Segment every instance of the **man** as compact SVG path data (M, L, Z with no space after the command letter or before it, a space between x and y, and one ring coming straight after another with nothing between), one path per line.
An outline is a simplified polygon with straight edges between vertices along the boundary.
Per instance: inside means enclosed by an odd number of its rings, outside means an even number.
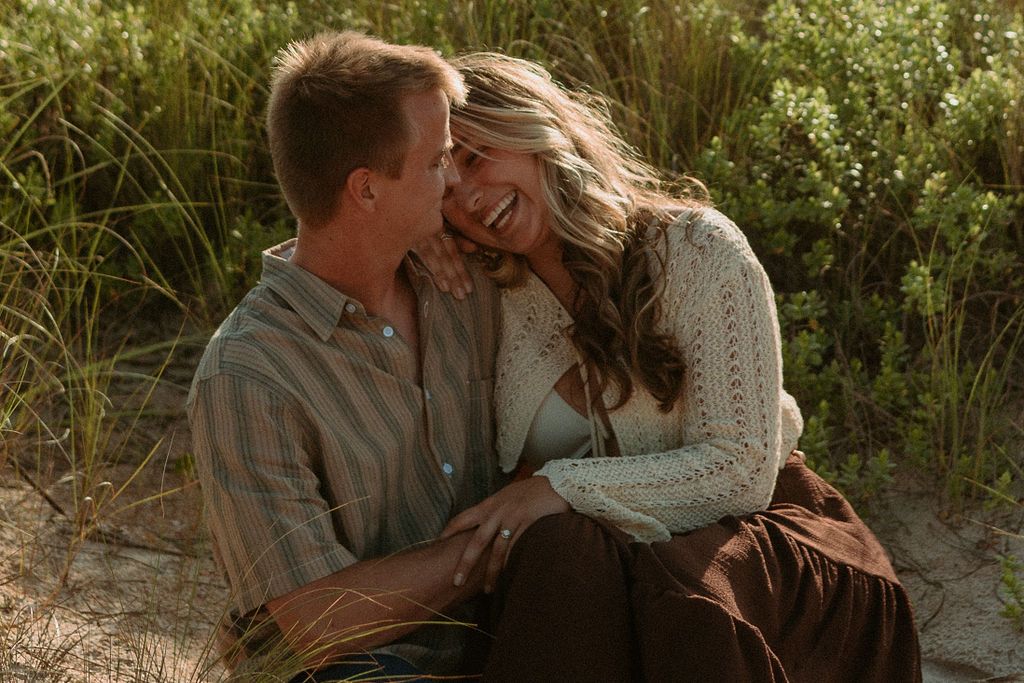
M495 290L481 279L464 301L437 294L424 268L406 255L411 246L442 231L441 201L446 188L459 178L450 166L449 105L461 103L466 95L459 74L434 52L423 47L397 46L349 32L322 35L290 46L279 55L268 109L268 136L278 182L299 227L296 239L263 253L263 277L216 332L198 368L188 403L196 457L214 551L232 589L236 620L248 642L246 667L264 670L284 652L296 655L283 665L287 677L313 671L319 680L350 675L368 667L390 674L455 672L460 664L460 646L468 628L450 619L466 619L482 583L479 571L458 587L451 580L469 533L434 542L450 517L495 491L499 476L492 446L491 382L497 306Z

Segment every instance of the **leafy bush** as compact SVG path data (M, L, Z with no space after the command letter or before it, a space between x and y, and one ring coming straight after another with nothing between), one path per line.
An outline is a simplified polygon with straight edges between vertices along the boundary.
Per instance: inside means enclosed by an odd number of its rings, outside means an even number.
M821 469L832 471L849 489L868 488L896 463L904 459L937 469L959 501L965 476L991 482L1004 470L1010 413L1001 407L1021 366L1024 202L1020 171L1024 125L1019 98L1024 86L1019 36L1024 35L1021 15L991 7L978 13L976 3L840 1L772 3L763 16L763 67L775 79L767 94L734 112L700 158L699 170L709 179L724 209L746 227L780 294L780 316L784 327L787 379L808 416L810 441L804 447ZM856 472L874 471L861 481Z

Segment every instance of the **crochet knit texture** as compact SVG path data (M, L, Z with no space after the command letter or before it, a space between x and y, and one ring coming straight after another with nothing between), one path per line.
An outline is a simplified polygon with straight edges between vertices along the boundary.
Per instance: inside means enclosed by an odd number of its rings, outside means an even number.
M707 210L688 227L686 211L669 228L662 327L675 336L687 367L683 395L669 414L659 411L656 400L635 380L633 396L620 408L608 413L621 457L549 460L536 474L548 477L554 489L577 511L613 523L643 542L659 541L723 518L765 509L773 492L777 474L804 427L795 401L782 387L780 338L774 296L766 274L739 229L719 212ZM578 360L567 333L572 319L541 280L532 275L525 286L502 292L502 335L495 392L498 429L497 446L504 471L515 468L534 414L559 377Z

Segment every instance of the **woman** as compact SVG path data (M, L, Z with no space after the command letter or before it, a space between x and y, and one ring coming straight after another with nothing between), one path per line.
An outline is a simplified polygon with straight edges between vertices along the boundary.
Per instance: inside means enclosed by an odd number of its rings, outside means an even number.
M919 680L918 645L909 603L881 547L840 495L807 470L795 449L803 425L799 410L782 385L780 340L773 294L766 275L737 226L698 199L669 197L653 172L617 135L599 98L564 90L535 63L483 52L454 60L471 92L466 106L452 113L453 161L462 180L445 195L444 214L454 231L477 244L488 273L502 286L502 334L495 390L500 464L518 480L452 520L445 533L477 528L454 581L459 582L478 561L487 561L489 586L497 586L496 638L484 677L488 680Z

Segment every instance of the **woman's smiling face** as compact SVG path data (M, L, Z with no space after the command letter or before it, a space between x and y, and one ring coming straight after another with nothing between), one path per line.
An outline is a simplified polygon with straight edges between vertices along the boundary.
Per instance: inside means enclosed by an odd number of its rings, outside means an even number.
M535 155L476 146L471 142L456 142L452 155L460 181L446 191L443 206L444 217L463 235L483 246L523 255L528 257L551 240L553 234L549 226L549 213L541 187L539 161Z

